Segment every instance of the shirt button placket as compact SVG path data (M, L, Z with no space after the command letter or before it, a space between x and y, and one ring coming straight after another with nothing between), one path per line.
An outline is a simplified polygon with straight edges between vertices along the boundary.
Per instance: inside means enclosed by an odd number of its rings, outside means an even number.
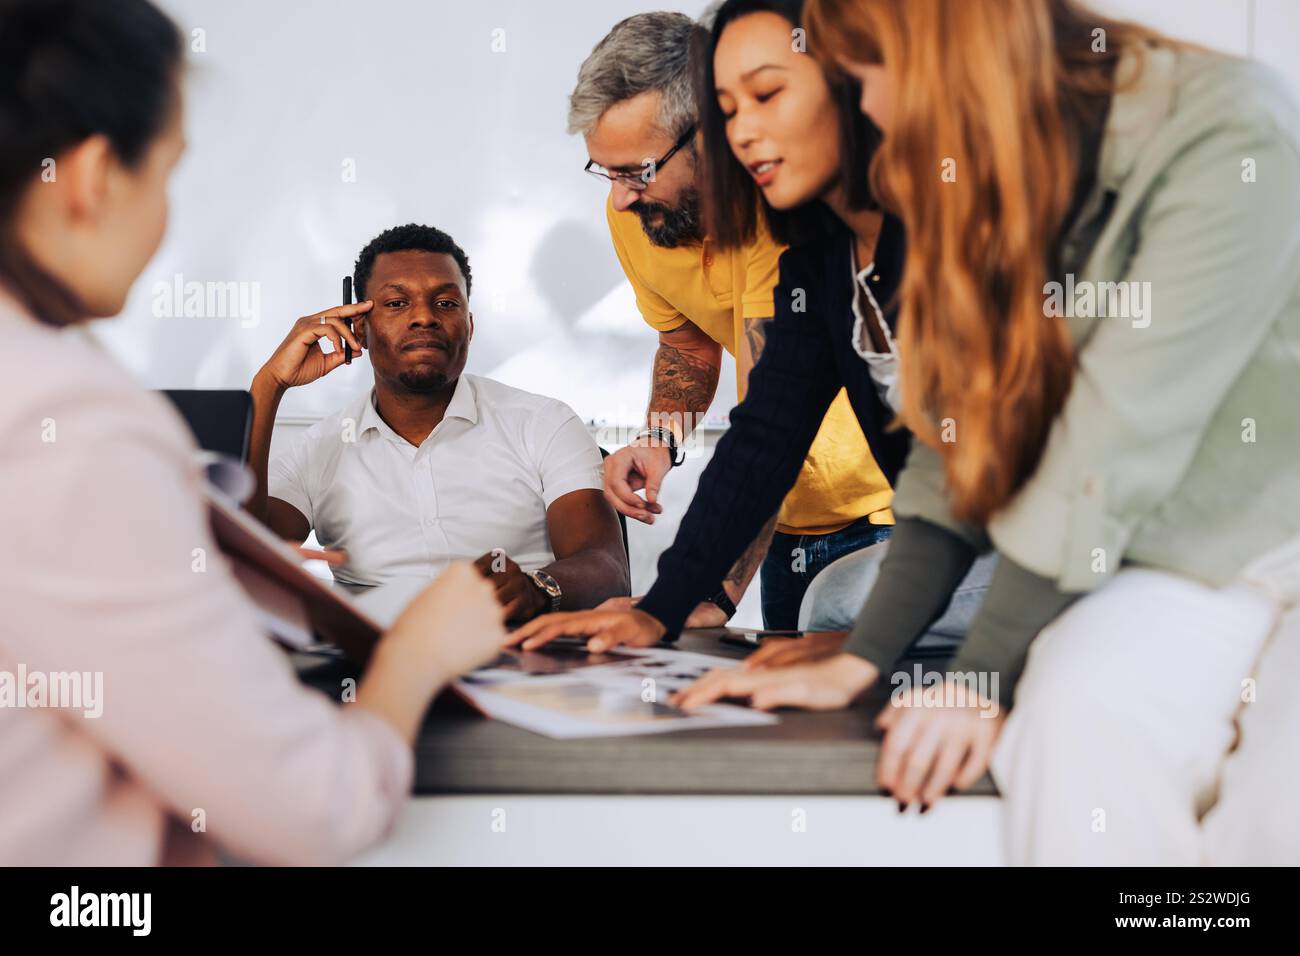
M437 491L432 456L426 452L422 465L422 484L425 491L426 503L425 536L431 562L435 562L441 557L450 553L445 531L441 524Z

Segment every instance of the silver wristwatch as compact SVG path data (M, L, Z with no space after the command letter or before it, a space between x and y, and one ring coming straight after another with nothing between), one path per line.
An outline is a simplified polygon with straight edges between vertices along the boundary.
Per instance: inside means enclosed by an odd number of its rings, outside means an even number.
M539 570L525 572L535 585L549 598L550 604L547 610L551 612L559 611L562 597L562 590L558 582L547 572Z

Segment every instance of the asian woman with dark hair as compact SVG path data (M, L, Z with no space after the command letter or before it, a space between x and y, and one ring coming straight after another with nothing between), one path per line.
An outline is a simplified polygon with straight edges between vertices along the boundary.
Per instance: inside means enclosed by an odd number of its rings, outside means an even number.
M823 317L828 336L851 345L863 362L879 401L856 405L864 429L883 427L888 434L898 409L897 292L907 246L900 222L879 208L864 174L880 143L880 129L859 109L860 85L844 75L830 77L808 50L800 0L727 0L717 8L695 61L705 160L704 209L720 245L747 242L760 216L792 246L780 263L789 308L813 322ZM876 579L889 541L832 562L810 585L801 610L800 627L817 633L850 630ZM977 559L959 580L950 602L922 637L930 649L953 648L964 635L986 591L997 558L991 555ZM790 662L835 646L835 637L802 642L772 642L751 660L751 667Z

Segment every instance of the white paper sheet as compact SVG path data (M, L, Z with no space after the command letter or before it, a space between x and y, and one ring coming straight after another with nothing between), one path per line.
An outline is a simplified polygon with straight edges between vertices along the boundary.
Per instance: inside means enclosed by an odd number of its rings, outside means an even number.
M723 703L686 712L671 705L667 698L712 668L736 666L736 660L662 648L638 649L620 648L603 655L588 655L571 647L561 646L549 651L507 653L496 665L475 672L455 684L458 691L480 709L492 717L552 738L572 738L639 735L693 729L771 725L780 721L775 715Z

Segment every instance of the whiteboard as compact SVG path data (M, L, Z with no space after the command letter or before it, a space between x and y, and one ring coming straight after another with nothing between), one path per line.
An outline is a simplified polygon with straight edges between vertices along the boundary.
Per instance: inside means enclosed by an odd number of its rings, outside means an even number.
M603 209L608 189L582 170L587 158L581 137L565 134L567 100L581 62L616 20L648 7L635 0L590 3L296 0L164 0L162 4L192 41L187 81L187 150L173 182L170 232L118 318L99 325L98 336L149 387L245 387L296 318L339 303L340 285L364 244L385 228L410 221L433 225L451 234L466 251L472 267L475 329L467 370L560 398L590 421L638 423L644 415L656 336L640 318L610 243ZM367 360L286 395L282 416L314 419L332 412L372 381ZM719 414L735 403L734 374L719 386Z
M566 104L580 63L617 20L661 5L651 0L364 0L160 0L191 41L187 86L187 152L173 182L171 229L119 318L98 325L97 335L150 387L245 387L296 318L338 303L340 282L367 241L388 226L415 221L448 231L469 254L474 278L471 307L477 321L468 370L567 401L587 422L638 424L644 413L656 336L641 320L611 247L603 211L607 188L581 170L587 158L581 138L565 134ZM1300 4L1290 0L1102 0L1097 7L1239 55L1254 55L1284 71L1300 88ZM370 384L371 372L365 359L310 386L292 390L282 406L282 420L299 422L327 415ZM734 363L726 362L710 419L721 421L735 397ZM185 309L189 285L201 290L201 308ZM701 2L679 9L696 17L706 8Z

